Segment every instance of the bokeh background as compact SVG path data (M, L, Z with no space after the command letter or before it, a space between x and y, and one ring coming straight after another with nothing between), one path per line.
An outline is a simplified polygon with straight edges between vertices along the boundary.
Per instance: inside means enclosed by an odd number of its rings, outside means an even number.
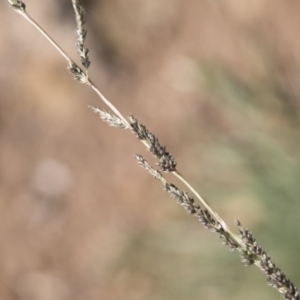
M87 106L106 108L90 89L74 81L66 69L66 62L34 28L8 6L8 1L1 1L0 6L0 67L0 298L4 300L94 300L243 299L280 299L280 294L267 286L264 276L254 267L243 267L237 253L231 253L214 234L206 231L196 219L189 215L161 190L159 183L137 165L132 154L141 152L152 163L155 162L130 132L108 127ZM256 237L268 253L296 284L300 287L300 232L299 228L300 208L300 121L300 2L291 0L216 1L208 0L82 0L87 12L88 43L92 60L90 74L101 90L125 115L132 113L151 130L177 159L179 170L232 227L236 218L253 231ZM77 57L75 46L75 24L70 0L27 0L27 10L73 58ZM184 188L173 176L166 178Z

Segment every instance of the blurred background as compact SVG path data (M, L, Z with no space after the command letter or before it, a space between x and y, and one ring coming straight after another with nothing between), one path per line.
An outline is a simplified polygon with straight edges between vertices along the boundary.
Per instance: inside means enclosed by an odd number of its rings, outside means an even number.
M4 300L96 300L241 299L282 299L278 292L267 286L264 277L256 267L244 267L236 253L231 253L216 236L204 229L198 221L187 213L161 190L159 183L137 165L133 153L143 154L153 165L154 161L130 132L108 127L86 106L91 105L107 109L89 88L74 81L66 69L67 64L55 49L24 19L10 8L7 1L0 1L1 66L0 76L0 298ZM125 116L132 113L154 133L178 161L178 169L227 222L234 227L234 220L239 219L245 227L250 228L262 246L295 284L300 286L300 231L298 225L300 214L300 99L300 1L260 0L247 1L177 0L91 0L82 2L87 10L88 46L91 51L90 77ZM73 58L78 60L75 45L75 24L71 1L27 0L27 10L37 21ZM185 189L173 176L167 176L168 180Z

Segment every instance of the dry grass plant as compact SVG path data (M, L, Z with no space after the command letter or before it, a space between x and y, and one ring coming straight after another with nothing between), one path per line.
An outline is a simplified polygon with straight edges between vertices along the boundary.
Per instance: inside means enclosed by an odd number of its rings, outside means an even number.
M199 194L180 173L177 168L177 164L174 158L150 131L133 116L131 115L126 119L119 111L100 91L89 77L88 70L91 62L89 56L89 49L85 46L85 42L87 31L84 27L85 21L85 11L82 5L76 0L72 0L77 26L76 34L77 36L77 48L82 67L75 63L38 23L27 13L25 3L18 0L8 0L9 4L39 31L59 52L67 61L69 70L77 81L92 88L111 111L105 111L99 108L91 107L92 110L99 115L101 119L111 126L121 129L127 129L135 135L158 160L158 169L152 168L141 155L135 155L138 164L161 183L163 190L167 192L179 204L185 208L188 213L194 215L202 224L207 229L217 234L222 241L230 250L238 252L244 265L256 265L265 275L269 285L273 287L282 295L284 299L293 300L299 300L300 298L297 288L287 277L274 263L268 255L257 242L250 231L242 227L240 222L236 221L238 228L238 234L234 233L210 205ZM200 204L195 203L195 199L186 192L182 191L172 183L167 182L161 172L166 172L171 173L185 184L192 194L198 199Z

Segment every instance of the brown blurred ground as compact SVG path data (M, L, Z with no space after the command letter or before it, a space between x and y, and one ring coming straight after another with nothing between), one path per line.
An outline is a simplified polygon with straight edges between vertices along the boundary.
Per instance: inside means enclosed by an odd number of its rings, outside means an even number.
M213 234L209 233L161 190L158 183L136 165L132 154L142 153L153 162L140 143L128 132L110 128L88 109L86 105L104 106L88 88L73 81L66 69L66 63L52 47L4 1L0 5L1 68L0 133L0 300L129 299L281 299L276 292L266 286L264 277L254 267L244 268L237 255L228 251ZM300 5L299 1L261 0L248 1L174 0L91 0L84 2L87 10L88 42L92 59L90 74L106 96L126 115L132 113L151 130L177 159L180 170L201 193L231 225L236 217L253 232L278 265L300 286L300 237L298 225L300 214L299 194L300 190L300 129L299 125L300 107L300 41ZM76 57L74 32L75 26L70 1L33 1L26 1L29 12L72 57Z

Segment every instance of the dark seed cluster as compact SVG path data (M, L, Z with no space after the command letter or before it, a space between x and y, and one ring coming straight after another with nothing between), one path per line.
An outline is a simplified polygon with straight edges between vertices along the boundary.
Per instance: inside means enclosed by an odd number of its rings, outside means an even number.
M163 185L163 189L172 197L176 199L178 203L186 209L188 213L192 214L199 219L203 226L213 232L218 234L219 238L222 240L223 244L227 245L231 250L235 250L238 246L237 244L219 222L216 221L206 209L204 209L199 205L195 203L194 199L185 192L180 191L174 184L169 184L167 183Z
M216 221L206 209L202 209L200 205L196 204L193 198L188 195L187 193L180 190L173 184L169 184L159 171L151 167L145 159L140 155L135 155L138 163L149 173L157 179L161 181L164 192L165 190L172 198L176 199L177 203L184 207L187 212L193 215L198 218L198 219L206 229L208 229L215 233L217 233L225 245L227 245L231 250L235 250L238 246L231 236L223 227L220 223Z
M145 125L139 123L135 117L131 115L129 117L132 132L134 133L137 138L141 140L146 142L148 145L148 149L155 157L159 159L159 163L158 164L160 168L161 171L166 172L171 172L176 171L176 166L177 164L173 156L167 151L165 147L161 145L156 137L147 129Z
M263 271L267 278L268 283L279 291L286 300L300 300L299 294L296 287L294 285L278 267L273 263L271 259L256 241L250 231L242 228L241 224L237 220L237 224L239 227L239 236L243 243L244 247L238 244L219 222L214 219L207 209L203 209L200 205L196 204L193 198L186 193L177 188L174 184L167 182L160 172L150 166L144 158L140 155L136 155L136 159L141 166L153 176L161 181L163 189L173 198L176 199L177 203L184 207L187 212L197 217L204 227L217 234L224 244L228 246L231 250L235 250L239 251L243 263L248 266L254 264L258 266Z
M12 7L13 8L17 11L21 12L25 12L26 7L25 3L21 2L23 1L15 0L9 0L9 2Z
M70 62L68 67L67 67L71 74L72 73L74 75L74 79L80 82L80 83L85 84L87 81L87 77L84 71L76 64L72 62Z
M294 284L290 281L282 271L275 265L271 259L267 254L257 242L250 231L247 229L243 229L239 221L236 222L239 227L239 235L247 248L239 251L243 262L247 265L254 264L258 266L262 270L265 275L270 286L274 287L276 289L282 294L284 299L291 300L300 300L300 296L298 291Z

